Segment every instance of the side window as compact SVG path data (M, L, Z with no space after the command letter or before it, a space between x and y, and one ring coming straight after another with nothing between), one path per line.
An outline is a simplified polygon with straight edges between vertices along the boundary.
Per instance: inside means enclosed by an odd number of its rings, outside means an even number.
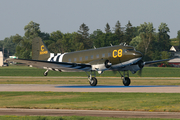
M68 62L71 62L71 59L69 59Z
M85 60L88 60L88 56L87 57L86 55Z
M77 60L77 58L74 58L74 62L78 61Z
M108 53L108 57L111 57L111 53Z
M79 60L82 61L82 57L80 57Z
M105 57L105 54L102 54L102 57Z
M92 54L91 57L92 60L94 58Z
M99 58L99 54L98 55L97 53L96 58Z

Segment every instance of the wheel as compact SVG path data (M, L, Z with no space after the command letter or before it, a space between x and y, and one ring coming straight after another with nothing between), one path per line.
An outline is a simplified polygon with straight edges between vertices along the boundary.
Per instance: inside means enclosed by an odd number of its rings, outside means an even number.
M46 72L45 71L44 76L47 76L48 74L48 72Z
M94 77L93 76L90 82L89 82L91 86L96 86L97 84L97 79Z
M131 82L132 81L128 78L130 77L125 77L123 81L124 86L129 86Z

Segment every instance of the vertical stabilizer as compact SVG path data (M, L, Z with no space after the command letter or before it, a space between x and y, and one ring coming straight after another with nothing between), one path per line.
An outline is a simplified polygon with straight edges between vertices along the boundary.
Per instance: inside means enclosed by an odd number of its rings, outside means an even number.
M40 37L37 37L33 39L32 42L32 59L35 60L48 60L49 56L50 58L50 53L46 46Z

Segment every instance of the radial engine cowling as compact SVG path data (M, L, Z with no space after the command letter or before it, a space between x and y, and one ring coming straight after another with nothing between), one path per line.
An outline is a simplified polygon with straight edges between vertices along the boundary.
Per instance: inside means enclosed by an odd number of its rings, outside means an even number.
M144 66L144 62L141 60L137 62L138 65L141 70Z
M132 72L132 74L136 73L138 70L142 70L142 69L144 66L144 62L141 60L138 61L138 62L129 66L127 66L124 68L120 70L124 71L128 71L128 70Z
M92 65L92 70L94 70L98 71L99 74L102 74L104 70L106 70L110 68L112 64L109 60L105 59L99 59L101 60L96 60L89 63Z

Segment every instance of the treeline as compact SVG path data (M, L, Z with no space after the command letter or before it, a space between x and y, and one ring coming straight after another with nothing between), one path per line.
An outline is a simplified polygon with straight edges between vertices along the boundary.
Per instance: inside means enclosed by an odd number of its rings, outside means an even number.
M90 35L89 31L89 27L85 24L81 24L77 32L69 33L63 33L59 30L49 33L41 32L40 28L40 24L39 24L32 21L24 27L25 34L21 37L18 33L17 35L6 38L2 41L0 41L0 50L4 50L5 56L14 55L18 56L20 58L27 59L31 59L32 53L32 39L36 37L41 37L44 41L50 52L55 53L62 53L66 52L77 51L87 49L91 49L95 46L96 48L113 45L118 45L121 43L125 43L128 45L134 46L136 49L144 54L144 60L150 60L165 59L169 57L169 53L168 52L171 46L171 42L170 37L168 34L170 31L166 23L161 23L158 28L158 32L155 32L155 29L152 23L144 23L139 26L134 27L129 20L125 27L122 27L119 20L112 29L108 23L105 26L104 31L98 29L94 31Z

